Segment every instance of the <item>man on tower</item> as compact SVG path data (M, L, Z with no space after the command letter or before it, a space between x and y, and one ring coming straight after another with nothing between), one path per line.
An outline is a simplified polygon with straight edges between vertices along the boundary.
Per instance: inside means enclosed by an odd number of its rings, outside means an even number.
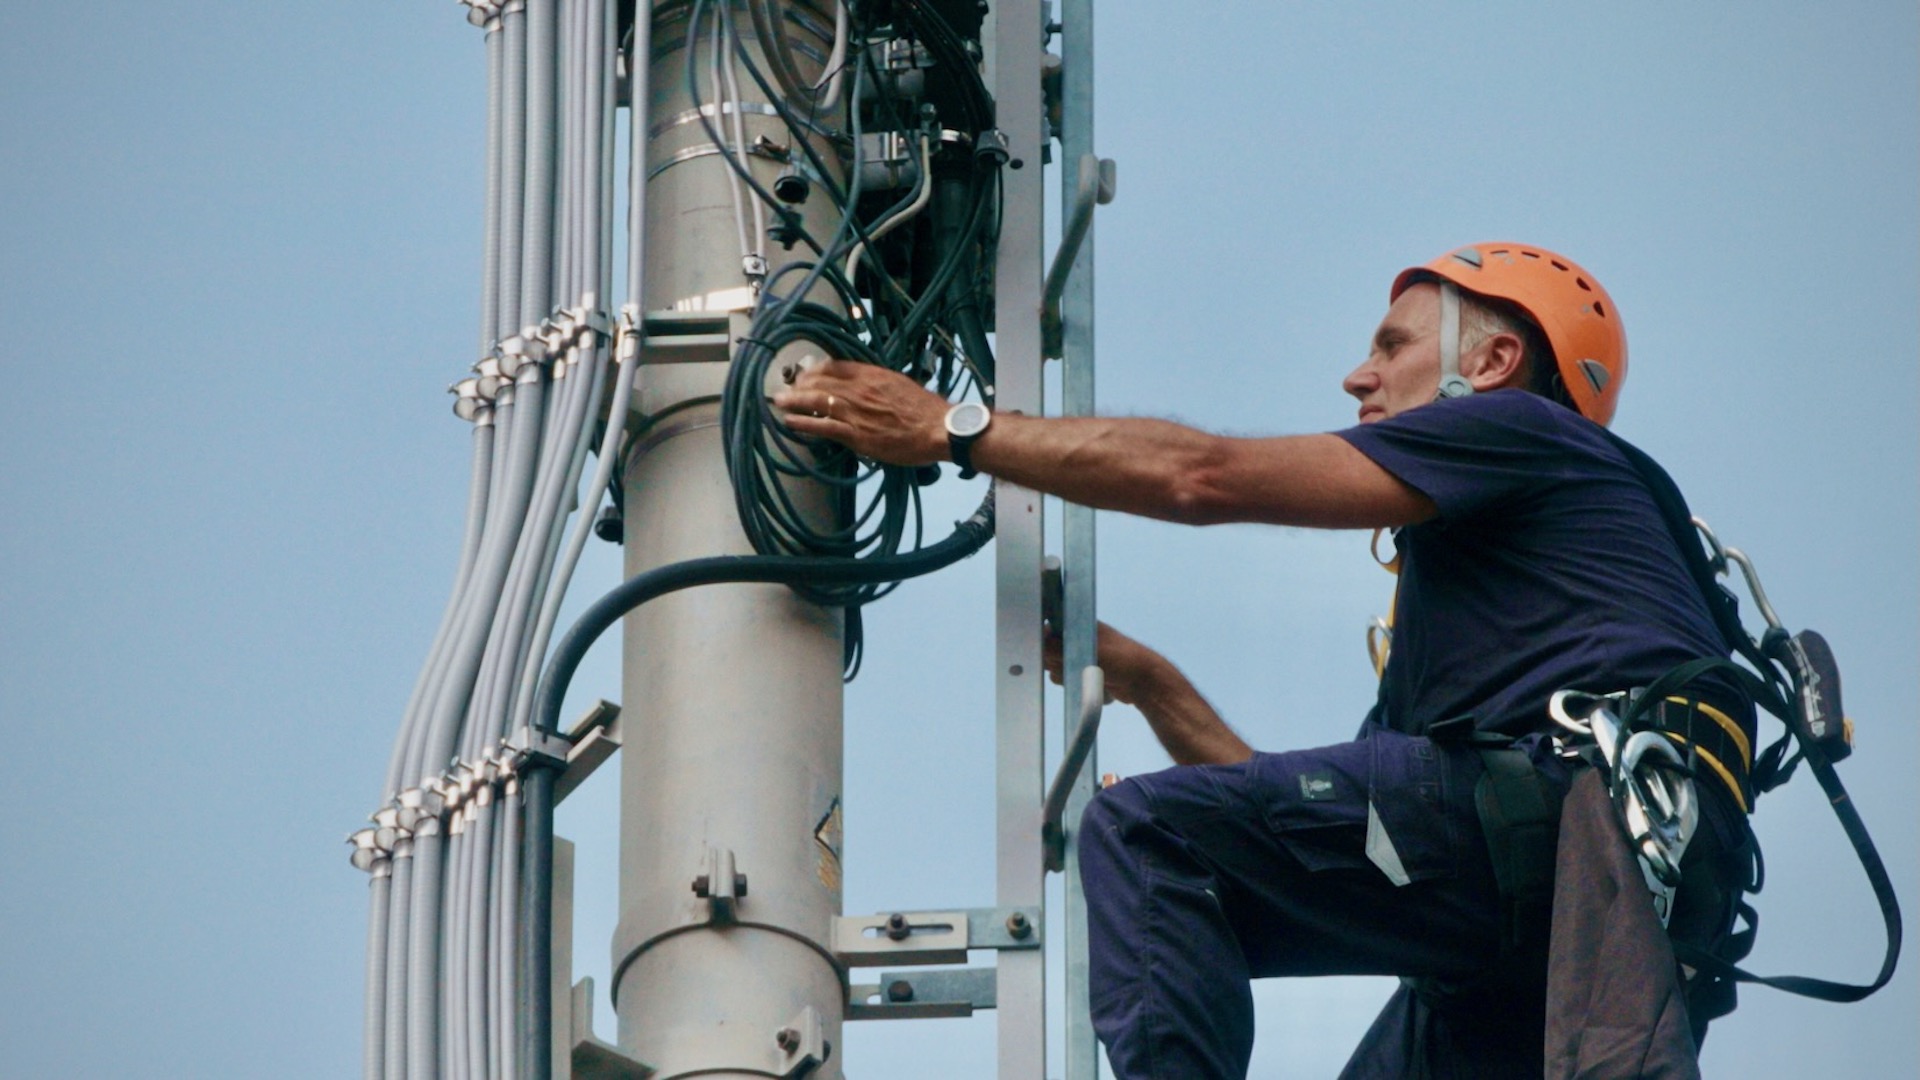
M877 367L834 361L807 372L777 398L795 432L836 440L867 457L909 466L946 460L1085 505L1196 525L1233 522L1394 531L1399 567L1393 645L1376 702L1353 743L1273 754L1252 751L1165 656L1102 626L1098 653L1110 694L1142 711L1177 766L1115 785L1096 796L1081 825L1081 863L1089 912L1093 1018L1117 1077L1242 1077L1254 1041L1250 977L1389 973L1405 980L1348 1065L1347 1076L1541 1076L1548 923L1526 881L1555 871L1516 858L1507 823L1488 816L1486 787L1503 772L1493 803L1518 793L1556 813L1574 770L1549 741L1548 697L1563 687L1601 693L1645 686L1680 664L1727 650L1646 480L1607 431L1626 372L1626 340L1610 296L1577 264L1544 249L1507 243L1467 246L1398 275L1366 358L1342 384L1359 402L1358 425L1329 435L1227 438L1161 420L980 415ZM1702 680L1695 701L1662 709L1661 726L1716 735L1695 745L1724 782L1698 784L1703 810L1669 929L1676 938L1713 949L1730 931L1746 864L1744 783L1754 726L1752 708L1732 681ZM1729 1006L1692 994L1694 1036Z

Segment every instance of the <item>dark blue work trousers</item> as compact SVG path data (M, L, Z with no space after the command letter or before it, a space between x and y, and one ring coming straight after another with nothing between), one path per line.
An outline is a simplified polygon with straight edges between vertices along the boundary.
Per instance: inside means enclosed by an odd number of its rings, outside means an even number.
M1347 974L1417 976L1485 988L1486 1000L1470 1003L1479 1076L1539 1075L1545 963L1543 951L1506 980L1487 976L1504 963L1499 894L1472 796L1483 767L1474 749L1370 727L1357 742L1255 757L1238 765L1179 767L1127 780L1098 794L1082 819L1080 862L1088 908L1093 1022L1118 1080L1243 1077L1255 1038L1250 978ZM1403 987L1347 1067L1348 1077L1416 1076L1417 1042L1433 1043L1425 1009ZM1523 741L1540 770L1565 793L1568 771L1536 737Z

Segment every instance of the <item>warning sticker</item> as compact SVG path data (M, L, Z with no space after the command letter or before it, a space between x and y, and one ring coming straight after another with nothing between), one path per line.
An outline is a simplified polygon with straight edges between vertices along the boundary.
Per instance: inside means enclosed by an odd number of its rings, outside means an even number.
M842 874L843 817L840 799L835 796L825 814L815 827L814 836L817 847L817 874L823 886L836 895L841 892Z

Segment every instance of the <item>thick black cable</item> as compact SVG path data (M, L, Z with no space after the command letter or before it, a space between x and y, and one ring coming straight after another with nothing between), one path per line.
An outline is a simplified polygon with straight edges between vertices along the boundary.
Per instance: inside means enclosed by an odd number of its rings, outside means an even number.
M944 541L888 559L801 558L773 556L715 556L670 564L628 579L590 606L559 641L542 675L533 722L536 737L558 735L560 712L573 677L591 646L622 617L650 600L688 588L721 583L863 583L901 581L938 571L978 552L991 538L995 527L992 492ZM553 785L559 765L542 755L528 760L523 783L525 814L522 947L527 966L519 985L521 1014L541 1019L552 1014L551 982ZM551 1026L535 1019L526 1049L526 1074L533 1080L551 1080Z

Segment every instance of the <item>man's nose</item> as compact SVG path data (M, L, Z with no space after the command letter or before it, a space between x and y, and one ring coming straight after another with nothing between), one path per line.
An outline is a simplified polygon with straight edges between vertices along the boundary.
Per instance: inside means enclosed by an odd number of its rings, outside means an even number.
M1357 398L1363 397L1378 387L1379 382L1377 374L1373 372L1369 362L1364 361L1346 376L1342 383L1344 391Z

